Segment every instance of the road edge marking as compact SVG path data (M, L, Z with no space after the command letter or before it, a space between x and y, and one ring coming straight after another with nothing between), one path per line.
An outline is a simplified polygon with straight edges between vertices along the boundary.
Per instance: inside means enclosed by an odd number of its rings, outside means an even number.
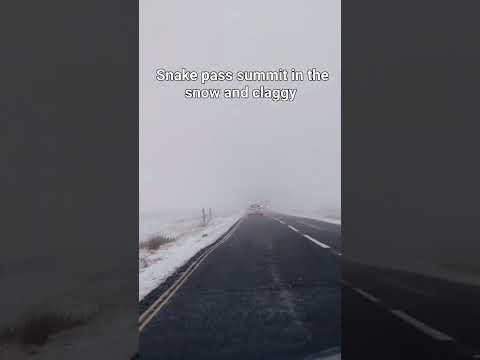
M222 239L215 244L190 265L184 273L166 290L162 293L152 305L139 316L139 333L143 330L153 318L168 302L206 258L215 250L228 240L232 236L234 232L243 221L245 217L241 217L238 221L233 227L233 228L224 235Z

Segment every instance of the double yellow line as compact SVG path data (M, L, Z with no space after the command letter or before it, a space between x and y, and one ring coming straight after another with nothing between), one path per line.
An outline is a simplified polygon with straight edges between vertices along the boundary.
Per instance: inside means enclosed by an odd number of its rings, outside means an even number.
M190 265L186 271L164 292L157 299L147 310L140 315L139 320L139 332L141 332L156 315L168 302L188 279L191 275L210 254L228 240L243 220L242 217L232 228L223 238L212 246Z

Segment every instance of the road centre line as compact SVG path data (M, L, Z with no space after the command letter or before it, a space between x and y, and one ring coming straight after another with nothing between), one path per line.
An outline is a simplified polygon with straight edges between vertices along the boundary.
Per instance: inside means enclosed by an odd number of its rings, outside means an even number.
M330 248L330 246L323 243L310 236L306 234L302 234L303 236L311 241L317 245L323 248L328 249Z
M353 288L354 292L355 291L367 299L375 303L380 303L380 300L374 296L363 290L358 288Z
M401 320L414 327L419 330L425 334L438 341L455 341L454 338L418 320L401 310L395 309L388 309L391 313ZM346 286L351 287L352 289L363 297L374 303L378 304L382 303L381 300L369 293L359 288L353 287L348 281L342 280L341 282ZM306 234L300 233L302 235L316 244L324 248L330 248L330 246L324 244L310 236ZM286 224L279 220L275 219L280 222L287 226L294 231L301 233L298 229ZM480 359L480 354L475 354L473 358ZM341 256L342 254L338 251L337 255Z
M455 341L452 337L440 331L435 329L424 323L414 318L403 311L394 309L395 310L390 310L393 314L404 321L413 326L425 334L439 341Z
M275 217L272 217L272 219L284 225L286 225L286 223L282 221L282 220Z
M326 249L330 249L330 246L321 242L314 238L309 235L301 233L301 231L290 225L288 225L280 220L275 218L272 218L277 221L278 221L283 224L286 225L292 230L300 234L314 243L319 246ZM341 256L341 253L334 252L335 255Z
M412 326L421 331L425 334L439 341L454 341L454 338L440 331L435 329L424 323L416 319L404 312L400 310L394 310L390 309L388 310L398 318ZM372 302L377 304L381 303L381 300L369 293L359 288L353 287L351 285L348 281L342 280L342 284L351 288L363 297ZM302 235L316 244L324 248L331 248L327 245L322 243L310 236L306 234L302 234ZM288 225L288 227L294 231L301 232L292 226ZM473 358L480 358L477 353ZM340 251L337 255L341 256ZM280 220L274 219L280 222Z
M292 230L300 234L316 244L321 247L326 249L330 248L330 246L323 243L308 235L301 232L301 231L294 227L290 225L289 225L282 221L276 218L272 218L275 220L285 225L286 225ZM341 253L337 252L333 252L335 253L335 255L341 256Z
M294 227L290 225L288 225L289 228L294 231L298 233L301 232L299 230Z
M398 309L386 309L401 320L414 327L435 340L440 341L455 341L454 338L426 324L421 321L416 319L403 311ZM342 284L350 288L368 300L377 304L381 304L383 302L381 300L367 292L359 288L354 287L347 281L341 280Z
M401 310L395 309L389 309L390 312L400 319L419 330L425 334L429 336L438 341L455 341L452 337L440 331L435 329L424 323L414 318ZM365 298L375 303L382 303L379 299L365 291L361 289L353 287L352 289L361 295ZM341 282L348 286L350 285L347 281L343 281Z

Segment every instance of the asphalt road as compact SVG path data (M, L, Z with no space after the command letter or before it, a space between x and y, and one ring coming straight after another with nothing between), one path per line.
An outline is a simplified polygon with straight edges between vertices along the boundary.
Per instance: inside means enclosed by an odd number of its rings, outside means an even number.
M320 221L277 214L266 216L253 215L245 218L226 240L210 253L140 333L140 359L309 359L319 359L342 346L342 359L396 360L415 359L480 359L480 288L399 271L377 268L348 261L342 253L340 226ZM142 312L173 283L175 277L152 294L140 308ZM187 264L180 273L186 273Z
M170 299L151 319L140 334L139 359L276 359L316 359L317 355L335 353L341 345L341 313L340 256L337 250L340 244L340 226L317 221L306 224L300 219L277 214L270 216L253 215L244 218L228 239L207 256L182 284ZM145 309L147 305L143 304L140 309ZM162 291L154 296L160 296Z
M480 288L459 284L411 273L376 268L344 261L342 268L342 344L343 348L342 355L343 359L387 359L391 360L410 359L480 359Z

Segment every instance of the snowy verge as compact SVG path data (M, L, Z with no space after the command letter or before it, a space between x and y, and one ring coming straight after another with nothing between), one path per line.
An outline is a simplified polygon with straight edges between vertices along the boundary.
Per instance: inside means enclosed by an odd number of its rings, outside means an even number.
M139 302L150 292L157 287L198 252L202 249L210 245L220 238L236 221L240 219L241 214L237 215L212 219L208 225L191 228L182 235L175 241L165 245L154 251L149 251L143 248L139 252Z
M282 213L288 215L316 220L325 222L338 225L341 225L341 218L339 217L326 215L321 213L312 212L298 211L279 211Z
M314 217L310 216L306 216L304 215L300 217L302 217L309 218L314 220L318 220L324 222L339 225L341 225L341 219L337 219L330 217L326 217L316 216ZM301 215L296 215L299 216Z

